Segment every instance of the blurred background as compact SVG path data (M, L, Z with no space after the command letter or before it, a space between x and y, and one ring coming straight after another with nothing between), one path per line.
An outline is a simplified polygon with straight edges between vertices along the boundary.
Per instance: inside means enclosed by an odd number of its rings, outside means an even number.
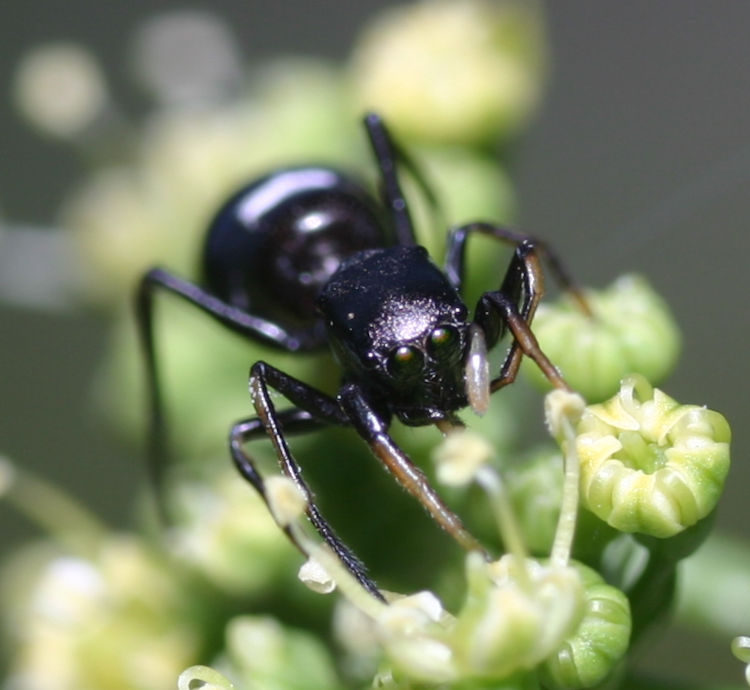
M581 283L601 286L628 270L645 274L673 309L685 337L681 362L665 387L679 401L704 404L723 413L734 427L733 466L717 523L722 532L750 537L746 497L750 474L745 430L750 314L747 304L750 209L750 47L747 40L750 4L741 0L707 3L703 0L543 2L547 19L551 73L542 106L528 129L513 146L511 174L519 196L519 227L553 242ZM63 12L58 2L39 0L33 3L0 3L0 214L5 234L0 241L0 313L0 452L54 480L115 524L127 525L135 488L143 473L141 459L115 442L97 416L90 394L98 360L106 345L108 321L95 313L56 307L10 290L8 277L21 256L35 262L35 251L49 251L49 245L13 246L13 266L6 260L9 234L25 227L54 228L60 201L87 173L87 165L68 145L33 131L13 107L8 94L20 57L42 42L64 39L81 43L97 56L120 103L135 115L146 110L146 100L130 77L129 53L136 29L155 12L153 3L140 0L119 3L67 0ZM209 5L191 4L189 8L209 10L228 22L246 61L288 53L343 59L348 54L354 36L372 13L390 2L297 2L252 3L216 0ZM685 631L673 631L659 643L664 649L642 660L645 669L684 668L696 658L696 677L736 681L740 674L723 643L700 639ZM0 503L0 544L3 550L27 537L33 529ZM187 4L167 1L158 4L159 13Z

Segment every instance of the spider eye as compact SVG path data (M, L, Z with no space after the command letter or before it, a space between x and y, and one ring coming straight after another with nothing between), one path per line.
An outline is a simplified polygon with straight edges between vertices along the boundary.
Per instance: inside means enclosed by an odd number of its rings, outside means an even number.
M396 348L392 351L388 359L387 367L390 374L397 378L410 378L421 374L424 361L424 357L421 351L415 347L405 345Z
M444 359L449 357L455 353L460 339L458 330L452 326L445 325L435 328L431 333L428 339L427 345L429 353L437 359Z

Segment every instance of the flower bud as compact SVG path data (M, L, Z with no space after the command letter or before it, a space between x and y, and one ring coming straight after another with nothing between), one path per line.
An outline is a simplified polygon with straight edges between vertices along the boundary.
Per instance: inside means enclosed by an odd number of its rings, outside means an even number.
M494 2L487 0L428 0L388 10L372 23L358 42L353 58L353 82L356 100L363 108L379 110L401 135L424 141L465 144L494 140L516 130L537 103L541 89L543 60L541 21L535 7L518 2Z
M311 556L300 568L298 574L299 579L309 588L317 593L326 594L333 592L336 588L336 583L323 566Z
M448 641L444 640L445 626L453 622L452 617L443 610L442 605L435 595L430 592L424 591L413 595L396 599L384 608L376 620L378 636L388 659L396 669L411 679L439 683L451 681L456 678L456 670L453 657L453 651Z
M494 449L481 435L464 429L460 429L450 433L436 449L433 454L437 469L436 475L439 482L449 486L464 486L473 480L478 469L493 458Z
M552 304L541 304L534 319L533 328L542 349L560 370L570 386L590 402L600 401L615 393L622 378L631 373L643 374L651 382L659 382L671 371L679 354L680 342L678 329L666 305L642 277L629 275L621 277L606 290L590 291L585 295L592 314L585 314L574 300L567 296ZM549 387L549 383L537 369L526 361L523 367L529 376L543 387Z
M729 444L731 433L726 420L719 413L693 405L681 405L658 389L653 389L642 376L631 376L624 380L619 394L605 403L588 407L577 427L576 444L581 464L581 499L584 506L613 527L623 532L637 532L657 537L673 536L708 515L717 504L729 467Z
M206 666L196 665L188 668L179 675L177 685L179 690L234 690L234 685L225 677L220 673L214 669Z
M750 637L746 636L738 636L733 639L731 645L732 653L737 659L746 664L745 672L745 676L747 684L750 685Z
M563 471L563 461L559 449L552 447L543 447L524 457L508 466L502 468L514 512L516 516L527 548L533 554L548 554L552 545L558 522L562 497Z
M560 649L545 661L541 668L544 685L551 690L574 690L595 686L607 677L627 651L631 629L630 607L626 595L616 588L605 583L602 577L595 571L581 564L574 564L584 583L584 611L583 618L574 634L568 638Z
M299 486L286 476L275 475L270 477L265 481L266 495L270 511L278 524L282 527L286 527L300 518L303 514L307 506L307 498Z
M458 615L451 637L456 657L455 663L463 675L483 677L505 678L517 672L532 668L558 648L564 639L574 631L582 615L583 595L580 578L573 568L548 567L531 560L520 561L508 554L495 563L486 564L478 554L471 554L467 559L468 592L466 603Z
M311 633L286 627L272 617L254 616L242 616L230 620L226 629L226 656L233 676L241 688L262 688L266 690L285 690L293 687L306 688L312 690L337 690L341 687L337 679L332 660L329 653L321 641Z
M270 514L263 501L230 466L223 471L215 473L201 481L181 481L172 486L169 497L174 508L175 524L170 528L168 544L172 554L182 564L198 571L218 589L246 596L256 595L273 586L279 587L293 580L285 573L290 573L298 557Z

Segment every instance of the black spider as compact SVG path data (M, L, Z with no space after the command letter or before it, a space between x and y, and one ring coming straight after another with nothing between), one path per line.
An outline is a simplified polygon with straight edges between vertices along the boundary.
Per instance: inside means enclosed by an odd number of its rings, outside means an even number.
M166 453L153 333L153 296L157 288L178 295L241 335L285 351L305 351L329 344L342 368L341 386L334 398L260 360L250 369L250 388L256 416L235 423L230 432L231 455L240 473L266 498L263 478L242 445L267 433L273 443L283 472L295 481L309 498L308 516L315 528L362 585L377 597L382 597L361 563L339 539L319 511L284 437L333 425L353 427L397 481L422 503L432 517L466 549L482 549L387 432L393 416L408 425L436 424L443 431L460 424L454 412L469 405L480 415L487 409L489 394L514 381L523 354L532 358L556 387L568 387L541 350L529 326L543 291L539 255L544 254L561 285L577 294L559 262L539 240L479 221L450 230L444 269L438 268L415 239L407 204L398 179L398 164L415 171L408 158L396 147L379 115L368 114L364 121L381 177L382 205L350 178L328 167L300 167L278 170L242 188L222 206L209 227L203 255L204 288L155 267L142 278L137 295L137 320L145 351L152 411L150 457L158 482ZM471 320L461 296L466 239L478 232L516 247L499 288L481 294ZM507 329L512 342L497 377L490 377L487 354ZM292 404L289 408L277 411L268 389L276 390Z

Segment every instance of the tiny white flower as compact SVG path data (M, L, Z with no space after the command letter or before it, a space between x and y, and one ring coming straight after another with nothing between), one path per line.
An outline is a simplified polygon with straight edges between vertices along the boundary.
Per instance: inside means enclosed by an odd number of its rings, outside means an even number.
M467 430L462 429L451 432L437 448L433 455L433 459L436 464L438 481L445 485L452 486L463 486L473 481L479 468L491 460L494 454L492 446L480 435Z
M318 593L327 594L333 592L336 588L336 582L329 574L320 562L311 557L300 567L298 574L299 579L309 588Z
M277 523L283 527L288 526L299 518L304 512L307 506L307 498L300 488L289 478L277 475L268 478L265 482L266 494L270 509Z

